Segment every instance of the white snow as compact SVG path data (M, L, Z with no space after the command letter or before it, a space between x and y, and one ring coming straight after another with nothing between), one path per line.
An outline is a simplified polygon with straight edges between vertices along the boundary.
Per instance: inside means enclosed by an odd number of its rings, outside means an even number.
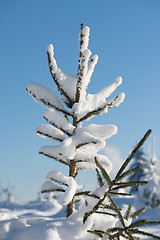
M44 155L52 156L54 158L63 158L66 162L66 159L71 160L75 158L75 156L77 149L83 149L83 151L87 151L88 146L89 144L89 148L92 148L93 152L97 152L98 151L105 146L105 141L99 138L93 136L87 132L83 131L83 129L81 128L77 128L74 135L71 137L69 137L62 142L62 143L57 146L49 146L43 147L40 149L40 153L44 153Z
M59 112L55 110L49 109L48 109L44 112L43 116L48 122L65 133L72 134L75 128L72 124L70 124L68 120Z
M47 88L39 84L35 83L29 83L26 88L26 90L34 99L34 100L38 102L46 107L46 106L50 108L57 109L61 109L59 110L65 111L65 109L64 107L60 101L56 94Z
M42 240L70 240L72 235L72 240L91 240L100 240L97 236L92 235L86 232L89 229L99 229L104 230L115 225L118 220L113 220L113 217L108 216L100 214L94 214L89 218L85 224L83 224L81 219L77 219L77 212L76 212L66 219L65 216L65 211L60 204L56 199L52 199L53 203L48 203L44 201L29 202L25 204L18 204L13 208L14 204L9 206L8 208L0 208L0 240L33 240L37 239ZM142 215L141 218L146 218L152 220L160 220L160 212L159 208L153 209L148 208ZM122 209L126 209L126 204L134 203L134 198L117 198L115 200ZM141 230L151 232L160 236L160 229L159 225L155 226L150 226L142 228ZM147 238L142 237L140 239L147 240ZM96 224L96 228L92 227Z
M105 88L98 93L96 94L88 94L86 97L86 99L84 99L78 103L75 103L72 109L73 109L74 114L78 117L78 120L82 118L88 114L89 113L94 111L98 109L103 109L103 112L107 112L109 108L113 107L114 106L118 106L124 101L125 95L123 92L119 94L111 99L107 101L106 100L111 94L122 82L122 78L120 77L118 77L111 85Z
M49 66L51 68L51 72L54 76L60 87L61 88L63 88L64 92L67 93L67 94L72 101L76 100L75 99L76 90L77 76L68 75L66 74L58 68L56 61L54 57L54 49L52 44L50 44L47 48L47 54L49 54L51 63L50 61ZM67 100L65 96L62 96L62 99L65 104L67 101Z
M45 191L49 192L52 191L53 192L57 190L58 188L58 190L62 190L63 192L64 189L58 185L50 181L45 181L42 186L41 188L41 192L45 192Z
M36 128L35 134L36 134L42 137L43 138L49 138L51 140L56 140L63 141L65 139L65 135L62 131L55 127L51 125L45 124L44 124L40 125L40 126Z
M50 44L47 49L47 54L50 72L64 103L67 107L72 109L72 112L68 112L54 93L48 89L38 84L34 83L29 84L26 89L35 100L44 105L48 109L44 112L43 116L50 125L41 125L36 129L36 133L42 136L60 141L59 145L41 147L40 153L68 165L74 160L76 170L97 169L95 158L101 163L109 175L112 165L108 158L97 153L106 145L105 140L117 133L117 127L113 125L102 125L91 124L84 127L82 125L74 127L75 125L98 114L106 113L111 107L116 106L123 102L125 95L121 93L114 97L108 99L122 82L122 77L117 77L114 82L96 94L87 94L87 88L94 70L96 64L98 60L98 56L94 55L90 60L91 52L88 48L90 28L84 27L79 35L80 49L78 71L77 76L67 75L58 68L57 63L54 57L54 47ZM0 240L53 240L77 240L75 239L84 240L101 240L98 236L90 234L87 230L94 230L96 229L105 230L110 227L121 226L117 216L99 214L92 210L96 210L96 205L99 201L110 206L111 202L106 194L109 186L105 181L102 187L95 187L95 190L84 197L74 196L81 188L72 176L66 176L57 171L52 171L46 176L47 180L43 184L41 188L42 192L48 192L61 191L61 198L53 199L54 195L48 195L47 202L45 206L41 203L35 207L29 207L28 211L17 205L14 211L7 209L0 209L0 216L2 220L0 223ZM66 219L66 206L73 200L81 200L73 210L73 214ZM131 198L121 198L114 199L122 210L126 209L125 202L130 203ZM83 225L83 218L86 213L89 213L88 217ZM131 222L130 218L125 222L128 226ZM154 181L154 186L159 184L159 181ZM73 116L73 121L75 124L69 123ZM101 239L108 240L106 236ZM44 211L39 210L39 205ZM52 201L53 210L50 206ZM155 193L157 188L153 188ZM150 185L153 186L153 180ZM109 211L113 213L112 208ZM17 210L19 207L21 211Z
M85 127L83 127L83 130L87 132L96 137L98 137L104 140L108 139L109 138L113 135L117 133L117 127L114 125L101 125L91 124Z
M67 187L63 195L63 201L62 201L64 205L70 204L69 203L72 199L76 192L76 190L81 188L76 182L73 177L69 177L64 175L60 172L56 171L51 171L53 172L48 173L46 177L46 178L59 183L60 184L67 186ZM43 183L42 187L44 191L45 189L45 187ZM52 181L50 187L49 185L49 189L51 187L52 189ZM55 187L53 183L53 188L56 187L58 186L56 185ZM46 186L47 187L48 189L48 186ZM62 189L64 188L59 188Z
M94 170L98 167L97 166L95 162L95 158L96 156L98 160L103 166L108 173L110 173L112 169L112 163L110 161L106 156L91 152L88 154L87 152L77 151L75 156L76 164L76 168L79 170Z

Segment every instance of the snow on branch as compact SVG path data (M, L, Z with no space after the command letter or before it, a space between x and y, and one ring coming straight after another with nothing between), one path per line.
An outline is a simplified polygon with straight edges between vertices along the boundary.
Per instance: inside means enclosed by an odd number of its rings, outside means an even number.
M92 151L96 152L98 151L105 146L105 141L101 139L97 138L86 132L77 130L75 134L75 135L64 140L60 145L56 146L49 146L43 147L40 149L40 153L46 156L49 156L55 159L61 159L64 161L68 162L70 160L74 159L76 152L78 149L82 149L86 152L87 148L92 148Z
M65 139L65 135L62 131L55 127L51 125L44 124L40 125L40 126L36 128L35 134L36 134L42 137L43 138L49 138L51 140L56 140L61 142Z
M43 116L49 123L59 129L63 132L69 136L71 136L71 133L72 135L75 128L72 124L70 124L68 120L60 113L54 110L48 109L44 112Z
M76 169L79 170L95 170L97 167L95 161L95 157L97 158L100 163L101 164L102 164L104 168L108 173L109 174L111 172L112 168L112 164L106 156L95 153L91 151L89 152L77 151L75 157L76 165Z
M33 99L46 107L53 109L55 109L64 113L64 114L71 115L64 107L58 98L57 95L47 88L39 84L35 83L31 83L27 85L26 90L33 98Z
M98 60L98 56L96 55L91 58L90 63L89 61L90 55L91 57L91 52L88 48L89 38L89 34L90 30L89 27L85 26L84 28L84 24L81 24L81 31L79 35L80 48L79 61L77 76L78 80L77 78L76 95L76 97L75 102L77 103L84 100L86 95L86 90L93 72L96 64Z
M49 67L50 72L55 83L58 91L59 91L62 97L63 102L69 107L71 108L75 99L76 89L77 76L68 75L61 71L58 67L56 61L54 57L54 49L52 44L50 44L47 48L47 55Z
M105 140L111 137L111 136L116 134L117 132L117 127L114 125L101 125L91 124L87 126L82 128L85 131L91 134L96 137L98 137L104 140Z
M79 189L80 189L80 187L76 182L73 177L68 177L64 175L60 172L56 171L51 171L46 177L46 178L56 182L60 184L60 185L64 185L67 186L66 190L65 190L60 186L52 182L48 181L45 182L42 186L41 191L43 192L50 191L54 191L54 189L58 189L58 191L63 191L64 193L63 200L63 204L66 205L70 202L75 194L76 190Z
M41 148L40 147L39 154L41 154L49 158L53 159L58 162L62 163L62 164L70 166L69 165L69 160L63 156L59 157L55 156L57 155L51 154L53 153L49 150L51 149L46 149L50 147L45 147L43 148L45 149Z
M109 109L113 107L114 106L118 106L124 101L125 95L123 92L119 94L115 97L111 99L104 103L104 105L103 105L98 108L94 110L92 110L91 111L92 107L93 106L89 106L89 108L87 109L84 109L83 114L82 111L81 112L82 114L78 116L81 118L77 121L80 122L84 121L84 120L89 118L89 119L96 115L102 114L103 113L107 113ZM87 110L90 109L90 110L90 111ZM87 111L89 112L87 113L86 113ZM83 107L82 105L81 107ZM87 108L87 106L85 107Z
M92 117L95 115L101 114L103 112L107 112L109 108L113 107L114 106L119 106L119 104L123 102L125 95L124 93L121 93L115 97L110 100L106 101L106 97L107 98L111 95L113 91L115 91L118 86L122 83L122 78L120 77L118 77L111 85L105 88L96 94L88 94L86 100L74 104L73 109L74 114L77 116L79 122L91 117Z
M122 78L121 77L117 77L115 81L113 83L106 87L96 94L88 94L87 97L87 102L88 102L93 105L91 106L95 109L102 106L106 102L106 98L108 98L117 88L122 82Z
M95 65L96 65L98 61L98 57L99 56L95 55L93 56L92 56L90 61L88 65L88 69L87 74L88 79L91 79L91 77L94 71Z
M65 190L60 186L50 181L45 181L47 182L44 182L41 188L41 193L56 192L54 191L64 192Z

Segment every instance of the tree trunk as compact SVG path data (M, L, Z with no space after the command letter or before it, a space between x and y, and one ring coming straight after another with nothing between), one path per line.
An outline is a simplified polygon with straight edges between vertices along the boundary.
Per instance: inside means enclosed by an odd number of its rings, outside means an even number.
M70 160L69 172L69 176L74 178L75 179L76 170L75 161L74 159L72 160ZM72 200L67 206L67 217L68 217L72 214L74 206L74 196ZM73 119L73 127L74 125L77 129L78 124L77 123L77 119L75 116Z

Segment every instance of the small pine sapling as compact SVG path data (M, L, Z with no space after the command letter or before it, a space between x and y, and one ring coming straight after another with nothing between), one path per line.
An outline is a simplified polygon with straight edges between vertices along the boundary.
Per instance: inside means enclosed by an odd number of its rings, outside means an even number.
M55 146L42 147L39 152L40 153L69 167L69 176L64 176L61 172L53 171L47 175L47 181L42 186L42 193L47 192L59 191L64 193L63 203L67 205L67 217L72 214L74 206L74 196L78 191L79 187L75 180L76 174L81 170L96 169L95 157L99 159L100 162L108 173L111 171L112 165L106 156L96 153L105 146L105 140L113 135L117 133L117 127L113 125L99 125L93 124L83 127L82 122L93 117L98 114L107 113L109 109L122 103L125 97L124 93L121 93L111 99L106 100L116 89L122 82L122 77L117 77L115 81L107 87L95 94L87 94L87 88L99 57L95 55L90 58L91 52L88 48L90 28L81 23L81 30L79 36L80 49L77 75L71 76L64 73L57 65L54 55L53 46L50 44L47 48L47 55L49 70L56 86L61 96L62 102L59 99L55 93L48 89L36 83L29 83L25 90L32 96L34 100L38 102L47 108L43 115L44 119L49 123L39 126L36 130L36 132L39 136L58 141L60 143Z
M143 171L143 175L141 176L140 180L143 180L148 181L148 184L145 186L138 187L137 200L138 201L145 205L149 207L154 208L160 207L160 187L159 189L160 183L160 177L159 164L159 160L156 156L155 151L155 138L153 138L153 144L152 155L148 154L150 155L146 156L146 161L141 162L142 167Z
M109 175L112 165L106 156L98 154L98 151L105 146L105 140L117 133L117 127L113 125L100 125L92 124L85 126L81 125L84 121L100 114L107 113L109 109L123 102L125 95L121 93L111 99L106 100L116 89L122 82L122 78L118 77L113 83L96 94L87 94L87 88L89 83L98 59L97 55L92 56L90 60L91 53L88 48L89 36L89 28L81 24L81 31L79 35L79 39L80 47L78 69L77 75L71 76L64 73L58 66L54 57L53 46L50 44L47 48L47 55L49 70L56 86L61 96L61 102L55 93L48 89L36 83L29 83L26 90L35 100L47 108L43 115L48 124L43 124L36 129L36 134L42 137L59 142L58 145L43 147L38 152L65 165L69 168L69 176L66 176L60 172L56 171L52 171L46 175L47 180L42 186L41 193L56 192L63 192L63 204L67 205L67 216L70 220L76 218L80 224L79 219L84 227L92 216L101 214L107 216L107 222L109 217L113 218L115 223L113 227L108 227L98 230L96 220L86 233L90 235L95 235L101 238L107 235L107 239L113 239L117 240L123 237L126 239L138 239L134 236L138 234L145 236L160 239L160 237L139 230L138 227L147 224L159 224L159 221L149 221L143 220L131 221L137 216L146 209L143 208L131 215L131 206L129 205L124 215L113 200L113 195L131 195L127 193L119 192L119 190L128 187L141 185L147 183L146 181L122 182L123 179L138 169L138 166L130 170L125 170L127 166L137 151L144 142L151 132L151 130L148 131L126 160L118 172L114 180L111 180ZM97 178L100 186L92 192L90 191L80 192L80 187L76 181L76 175L81 170L88 170L90 169L95 170L97 174ZM80 205L78 210L73 213L75 196L85 195L85 199Z
M134 181L130 182L126 181L121 182L125 177L129 175L138 170L138 167L130 169L125 171L126 168L135 154L138 150L143 144L150 134L152 130L148 130L144 136L141 140L136 146L130 154L118 172L114 180L111 180L109 176L101 164L95 159L97 166L97 177L99 184L99 188L102 189L106 182L108 186L106 190L100 197L94 190L94 194L88 193L87 195L98 200L97 201L90 211L85 213L83 219L84 224L92 214L101 214L113 216L115 218L117 218L117 222L116 222L114 227L108 228L104 231L105 230L92 229L94 230L88 230L88 232L101 238L107 236L109 240L117 240L121 237L131 240L134 239L141 239L137 236L151 237L154 239L160 239L160 237L154 234L144 231L143 231L138 228L148 225L155 225L160 224L160 221L148 221L145 219L141 219L135 220L140 214L146 210L145 207L133 213L131 212L132 208L130 203L123 215L122 212L117 205L113 199L113 195L123 195L127 196L127 195L131 196L131 194L117 192L118 189L123 189L127 187L135 186L139 186L149 183L145 181ZM107 204L105 203L107 199Z

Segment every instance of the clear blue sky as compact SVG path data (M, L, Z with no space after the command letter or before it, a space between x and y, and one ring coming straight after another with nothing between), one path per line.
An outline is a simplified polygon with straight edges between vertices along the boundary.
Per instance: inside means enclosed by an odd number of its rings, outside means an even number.
M67 74L76 74L78 57L78 34L82 22L89 26L91 30L89 47L93 54L98 54L99 60L88 90L91 93L95 93L109 84L119 75L123 77L123 83L115 93L124 91L126 95L124 103L117 108L111 109L108 114L93 119L91 123L104 124L116 124L119 130L117 135L108 140L108 144L114 145L121 150L124 158L128 155L134 144L143 136L147 129L151 128L157 140L156 145L156 153L160 156L160 111L159 107L160 101L160 0L103 0L99 1L95 0L90 1L60 0L32 0L22 1L0 0L0 68L1 90L0 99L1 107L0 128L1 138L0 151L1 155L0 176L1 185L6 186L8 179L14 188L15 195L19 198L34 198L39 190L48 172L54 169L67 171L54 161L38 155L38 151L40 147L48 144L47 140L43 140L34 134L35 128L44 122L42 115L44 108L36 103L32 99L25 91L26 85L30 82L36 82L44 85L51 89L55 87L48 70L46 55L46 48L51 42L55 48L55 56L59 65Z

